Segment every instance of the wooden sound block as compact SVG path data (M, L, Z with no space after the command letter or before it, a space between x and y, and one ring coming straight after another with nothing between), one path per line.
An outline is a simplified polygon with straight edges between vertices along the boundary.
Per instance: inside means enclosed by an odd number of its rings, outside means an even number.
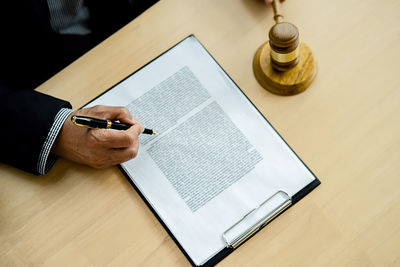
M293 68L285 72L277 71L272 68L270 54L270 46L268 42L265 42L256 52L253 62L253 70L257 80L264 88L273 93L280 95L293 95L298 94L306 90L315 78L317 71L317 69L311 49L305 43L300 43L300 59L298 64Z

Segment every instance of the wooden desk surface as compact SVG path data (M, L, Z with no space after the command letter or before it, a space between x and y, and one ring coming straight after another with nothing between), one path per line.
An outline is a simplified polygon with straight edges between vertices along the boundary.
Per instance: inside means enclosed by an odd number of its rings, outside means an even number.
M264 229L218 265L221 266L400 266L400 18L400 0L377 1L367 0L287 0L281 9L286 18L299 27L301 37L313 50L319 69L317 79L306 92L290 98L272 95L258 85L252 72L252 60L257 47L266 41L268 29L273 25L272 9L264 6L261 0L162 0L138 18L41 86L38 90L70 101L76 109L96 96L188 35L194 33L227 72L265 115L303 160L322 181L322 185ZM96 170L60 159L47 176L36 177L0 164L0 266L188 266L188 261L144 203L116 167L103 170Z

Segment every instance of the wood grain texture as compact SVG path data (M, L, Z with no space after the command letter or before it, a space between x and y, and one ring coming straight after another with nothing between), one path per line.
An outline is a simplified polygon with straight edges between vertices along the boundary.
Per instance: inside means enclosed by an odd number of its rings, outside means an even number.
M269 33L270 63L275 70L280 71L287 71L295 67L299 62L300 49L299 44L299 33L297 27L291 23L285 22L275 24L270 30ZM314 60L311 51L310 52L307 46L302 53L309 57L302 58L304 62L310 62L313 64ZM264 59L265 54L261 52L256 54L255 62L264 62L269 59ZM313 59L309 60L310 55Z
M300 43L299 47L300 51L300 56L299 56L295 66L288 70L282 71L278 71L274 70L279 66L274 66L270 53L271 48L268 42L266 42L258 49L254 57L253 64L253 68L254 74L257 80L264 88L273 93L280 95L288 96L298 94L305 91L311 84L315 78L317 73L317 68L311 49L304 43Z
M283 214L224 260L217 266L399 266L400 228L400 52L398 48L400 41L400 0L377 1L369 0L287 0L281 5L282 13L299 28L301 39L311 46L318 65L318 76L308 90L296 96L283 97L270 93L259 85L253 74L252 63L255 52L267 39L268 30L273 26L272 9L258 0L162 0L138 18L39 87L39 91L70 100L74 107L78 108L188 35L194 33L226 71L310 168L322 181L321 186ZM0 266L189 266L188 262L169 236L116 167L103 170L95 170L60 159L47 176L36 177L4 165L0 165Z
M289 52L295 48L291 47L296 44L298 40L299 34L297 27L291 23L286 22L276 23L273 27L272 26L269 32L269 41L278 49L280 49L285 50L281 52ZM284 51L288 49L289 47L289 51Z

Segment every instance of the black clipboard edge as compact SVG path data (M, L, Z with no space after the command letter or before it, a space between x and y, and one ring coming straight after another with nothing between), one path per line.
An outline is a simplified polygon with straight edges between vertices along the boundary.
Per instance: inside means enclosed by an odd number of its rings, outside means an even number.
M260 231L269 224L281 215L287 210L295 204L301 199L304 197L320 184L321 182L317 178L301 190L292 197L292 204L285 209L278 215L252 234L242 243L236 248L235 249L231 248L225 248L222 250L203 265L200 266L202 267L206 267L215 266L215 265L226 257L249 240ZM197 265L192 265L195 266Z
M284 139L268 120L251 101L247 96L209 52L203 44L196 38L194 34L189 35L147 63L118 82L102 93L85 104L85 106L97 99L133 75L153 62L190 37L194 37L226 75L235 85L256 110L259 113L278 135L301 162L310 172L314 176L314 180L298 192L292 197L292 204L281 213L283 213L318 186L322 183L288 144ZM236 249L230 248L225 248L218 253L202 265L196 265L166 225L141 192L133 182L123 168L118 164L119 168L124 175L135 190L143 200L151 211L179 248L188 260L192 266L207 267L215 265L234 251ZM241 244L238 247L242 246L248 240L266 226L281 215L277 216L254 233L246 240Z
M183 253L187 259L188 259L192 266L197 266L186 252L179 242L175 237L161 218L153 208L151 205L139 189L134 183L124 169L123 169L121 165L118 165L118 167L125 176L128 181L135 190L139 195L153 214L161 224L163 227L174 241L175 243Z
M214 266L223 259L233 252L236 249L230 248L225 248L218 253L209 260L203 265L196 265L189 256L179 242L172 233L167 226L159 216L145 197L131 179L124 169L119 164L118 167L125 176L131 185L139 195L153 214L161 224L166 231L186 257L192 266L196 266L207 267ZM238 247L242 246L249 239L260 231L266 226L273 221L291 207L308 194L320 184L320 180L316 178L313 182L310 183L292 197L292 204L281 213L254 233L246 240L241 244Z

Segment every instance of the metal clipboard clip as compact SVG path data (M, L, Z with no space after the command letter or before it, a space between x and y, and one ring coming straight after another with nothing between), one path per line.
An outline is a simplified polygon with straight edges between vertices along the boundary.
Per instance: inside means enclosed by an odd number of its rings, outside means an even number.
M256 208L255 208L250 211L241 219L225 231L222 235L222 237L228 248L236 248L246 240L254 233L265 225L281 213L285 209L292 204L291 197L284 191L280 190L267 199Z

